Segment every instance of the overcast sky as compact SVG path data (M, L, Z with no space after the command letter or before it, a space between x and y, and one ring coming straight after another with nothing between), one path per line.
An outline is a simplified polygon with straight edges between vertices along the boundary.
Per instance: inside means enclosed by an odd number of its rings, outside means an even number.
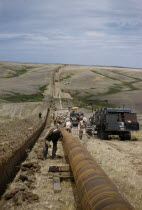
M7 61L57 63L75 64L104 65L138 67L142 68L142 0L0 0L0 60Z

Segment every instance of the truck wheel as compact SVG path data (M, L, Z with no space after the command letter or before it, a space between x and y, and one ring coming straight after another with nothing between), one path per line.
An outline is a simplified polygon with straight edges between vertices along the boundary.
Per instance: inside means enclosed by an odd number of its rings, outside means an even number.
M122 141L127 140L131 140L131 134L132 133L128 132L124 134L119 136L121 140L124 140Z
M126 135L125 133L125 140L131 140L131 133L127 133Z
M107 140L108 138L108 134L104 132L101 132L100 135L100 139L103 140Z
M100 134L97 130L97 138L100 138Z
M108 140L108 134L106 133L104 133L104 139L107 140Z
M123 140L121 141L125 140L125 135L119 135L120 140Z
M100 139L103 140L104 140L104 136L103 133L100 133Z

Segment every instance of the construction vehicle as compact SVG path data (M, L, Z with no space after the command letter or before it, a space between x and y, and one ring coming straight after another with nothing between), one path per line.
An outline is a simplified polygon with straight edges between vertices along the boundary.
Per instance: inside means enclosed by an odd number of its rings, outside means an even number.
M108 139L108 136L111 135L117 135L119 136L121 140L130 140L131 138L131 132L129 131L135 130L139 130L139 123L137 122L137 118L136 113L131 113L131 109L127 108L103 108L101 109L96 109L93 116L95 129L97 132L97 134L98 138L103 139Z
M73 110L74 111L70 112L70 120L73 126L78 126L80 120L80 116L84 114L81 112L77 112Z

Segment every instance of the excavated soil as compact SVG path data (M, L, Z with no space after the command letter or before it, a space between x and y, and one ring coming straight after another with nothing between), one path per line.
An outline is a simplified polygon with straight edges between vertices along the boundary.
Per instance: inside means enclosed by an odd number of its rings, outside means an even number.
M0 137L1 135L0 142L0 195L3 193L7 185L13 178L15 174L18 170L19 164L26 158L28 153L31 149L39 136L44 128L45 124L45 118L44 120L30 117L29 119L17 120L11 123L4 123L0 125Z
M0 166L6 162L7 162L7 158L8 160L26 141L41 125L42 123L42 121L37 118L39 117L32 117L34 118L29 118L21 120L17 120L11 123L12 122L0 124Z

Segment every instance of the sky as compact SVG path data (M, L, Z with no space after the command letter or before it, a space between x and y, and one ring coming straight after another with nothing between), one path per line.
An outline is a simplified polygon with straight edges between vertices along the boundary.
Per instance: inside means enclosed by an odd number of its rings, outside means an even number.
M72 64L91 65L118 66L142 68L142 0L59 0L0 0L0 61L28 62L45 63L55 63Z

